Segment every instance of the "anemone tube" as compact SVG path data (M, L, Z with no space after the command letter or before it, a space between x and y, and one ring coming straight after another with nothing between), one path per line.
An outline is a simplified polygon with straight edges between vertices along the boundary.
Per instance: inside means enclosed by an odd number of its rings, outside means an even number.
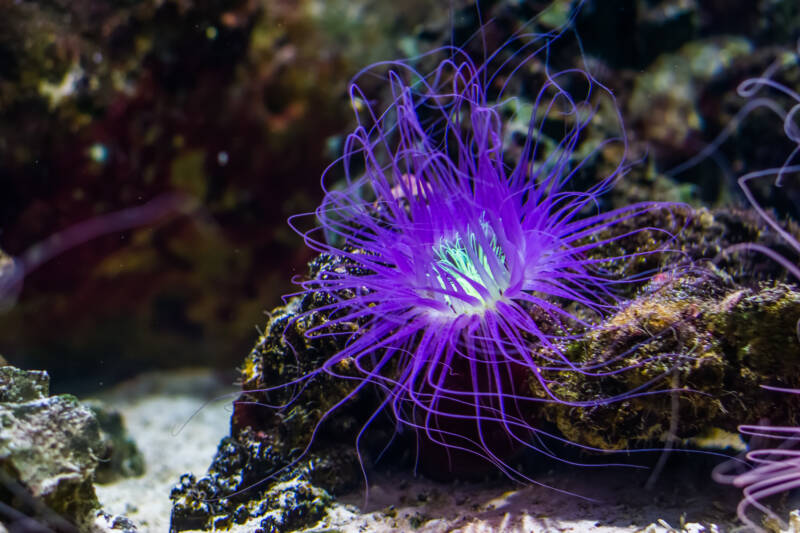
M398 425L451 451L461 450L484 458L508 475L532 481L512 468L495 449L494 434L512 444L550 454L536 439L546 434L530 422L530 403L559 402L582 408L650 392L651 381L615 397L572 403L552 392L553 376L566 371L600 376L627 370L609 370L609 361L572 362L561 347L622 303L615 295L617 285L642 281L651 273L622 279L610 275L603 265L636 259L647 252L626 252L598 258L593 252L640 231L664 231L650 226L614 234L615 225L668 204L649 202L600 213L598 201L630 168L624 127L611 92L580 68L549 72L534 99L525 142L511 164L506 150L501 109L512 100L503 96L509 82L487 66L500 55L501 48L479 66L460 48L445 48L448 55L429 76L419 73L410 62L388 62L392 103L381 113L371 106L355 81L349 93L360 125L346 139L343 157L323 174L324 200L314 213L320 224L308 232L298 230L295 218L289 221L311 249L341 259L337 268L321 271L314 279L302 281L300 295L322 295L327 303L313 312L327 314L327 321L306 331L307 336L345 336L344 347L319 368L282 387L300 385L322 373L357 382L352 391L324 414L318 424L367 385L380 388L384 398L356 437L356 447L371 422L383 411L391 412ZM603 99L612 103L620 134L604 140L581 158L576 152ZM615 168L586 191L570 190L571 181L599 152L616 144L623 154ZM544 122L556 114L566 127L554 150L544 149ZM520 44L517 55L526 54L511 74L548 47L552 34ZM329 186L337 164L344 168L344 185ZM530 379L539 383L547 396L541 399L530 394ZM580 82L585 89L577 99L565 87ZM491 102L486 94L499 87ZM374 74L375 65L362 72Z

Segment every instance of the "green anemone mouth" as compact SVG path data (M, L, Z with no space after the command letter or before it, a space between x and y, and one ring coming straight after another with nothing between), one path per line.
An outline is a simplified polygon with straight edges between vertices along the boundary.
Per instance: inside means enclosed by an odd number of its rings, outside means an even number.
M460 232L455 231L446 237L442 237L433 249L433 271L429 276L439 288L452 292L460 293L478 300L481 304L476 306L469 298L461 298L448 294L440 295L454 313L461 314L470 314L483 311L494 306L495 302L502 296L502 288L493 275L498 265L505 266L505 252L498 243L497 235L490 224L481 217L480 230L483 234L481 239L471 228ZM486 290L481 291L478 287L482 287Z

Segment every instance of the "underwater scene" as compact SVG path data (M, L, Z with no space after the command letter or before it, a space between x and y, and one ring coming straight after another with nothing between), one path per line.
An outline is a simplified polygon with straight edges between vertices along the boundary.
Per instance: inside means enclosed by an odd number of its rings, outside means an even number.
M653 533L800 532L800 1L782 0L0 0L0 533L145 532L526 532Z

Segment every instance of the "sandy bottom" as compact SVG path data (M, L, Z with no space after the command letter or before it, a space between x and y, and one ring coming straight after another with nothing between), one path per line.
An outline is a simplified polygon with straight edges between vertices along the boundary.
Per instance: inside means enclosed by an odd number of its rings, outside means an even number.
M145 459L146 472L142 477L125 479L109 485L96 485L96 491L104 510L113 515L122 514L134 521L142 532L169 532L171 504L169 493L182 474L188 472L203 474L209 465L219 442L228 432L231 410L229 401L222 400L205 404L209 399L235 390L222 388L211 375L204 371L186 371L170 374L144 375L103 395L102 400L122 413L129 433L136 442Z
M545 486L521 486L506 482L445 484L414 477L411 472L371 474L365 506L365 489L341 497L320 523L305 531L354 533L399 531L436 532L593 532L600 533L689 531L694 532L727 532L735 526L736 489L717 485L709 478L712 459L672 455L654 489L643 488L649 473L631 468L573 468L555 464L535 475L538 481L570 493L559 492ZM230 414L229 400L205 403L208 399L232 391L204 371L143 376L103 396L103 400L123 412L128 429L146 458L146 475L97 488L98 497L108 513L126 515L144 532L168 532L170 508L169 492L184 472L203 475L221 438L227 434ZM253 532L259 521L230 529L231 532ZM643 462L655 463L656 454Z

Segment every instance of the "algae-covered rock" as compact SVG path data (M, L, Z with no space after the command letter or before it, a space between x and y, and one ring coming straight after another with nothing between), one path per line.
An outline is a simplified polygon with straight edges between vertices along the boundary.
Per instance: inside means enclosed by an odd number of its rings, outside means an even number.
M268 443L270 439L247 428L236 436L223 439L214 460L205 475L199 478L186 473L172 491L173 508L171 516L171 532L191 529L226 528L233 524L255 523L265 532L292 531L302 526L310 525L320 519L335 493L352 487L359 475L357 459L351 447L341 445L322 454L312 453L294 465L287 464L287 458Z
M699 277L685 275L650 284L644 292L583 339L570 346L567 351L577 362L612 361L603 366L603 375L560 373L558 382L551 387L552 392L572 402L599 401L597 405L581 408L549 402L542 407L546 417L572 442L607 450L629 449L649 443L663 443L670 439L696 439L717 428L736 433L738 424L757 424L764 419L790 425L800 423L800 407L796 397L764 390L761 385L795 388L800 387L800 344L794 332L800 317L800 290L782 283L766 282L749 289L726 284L716 276ZM537 396L545 396L539 383L531 380L531 392ZM601 402L616 395L630 396L611 403ZM631 391L649 393L641 396L631 395Z
M134 443L126 436L120 415L96 405L90 407L71 395L49 396L49 374L43 371L27 371L7 365L0 367L0 501L13 509L13 513L3 511L0 516L14 527L28 528L20 520L31 520L35 526L58 532L119 530L136 531L124 517L112 517L100 511L93 484L97 478L108 479L113 471L117 475L141 474L142 464Z
M101 460L95 471L95 482L102 484L110 483L121 478L139 476L143 474L145 470L144 459L135 442L127 433L121 413L97 401L85 402L85 404L95 416L100 427L103 447L103 451L100 456Z
M46 398L49 394L49 376L47 372L41 371L27 371L8 365L0 367L0 403L19 403Z
M706 210L675 207L651 212L621 225L630 227L647 226L667 231L644 231L618 241L619 250L648 252L666 247L674 252L645 256L629 264L610 266L621 276L662 269L645 287L630 286L625 293L630 299L583 338L563 348L575 362L601 364L594 373L559 373L550 390L568 402L595 403L582 408L556 403L543 404L544 417L572 442L607 450L630 449L650 443L657 446L671 439L697 439L719 428L736 433L738 424L756 424L765 419L789 425L800 422L800 407L795 396L763 390L762 384L796 389L800 384L800 347L795 328L800 318L800 292L797 287L777 281L783 276L781 266L762 253L727 253L732 246L756 241L791 258L793 254L778 235L768 229L755 212L738 209ZM546 397L539 382L531 380L531 394ZM787 230L796 235L798 229L790 224ZM618 396L620 401L606 402Z
M100 428L91 410L70 395L48 396L48 375L43 372L28 372L6 366L1 369L0 397L0 469L3 478L2 501L57 530L63 529L63 520L82 528L88 526L99 506L92 483L99 456L103 449ZM49 511L43 515L43 505Z
M178 486L173 489L172 498L176 501L171 518L171 531L180 531L188 529L225 529L234 524L242 524L252 521L258 525L258 531L273 533L292 531L314 523L323 517L328 505L334 500L329 492L313 484L300 472L293 477L282 476L281 480L270 484L266 490L259 492L259 497L254 499L240 497L238 503L231 502L230 509L226 512L200 501L201 497L210 498L214 493L214 482L208 476L198 479L189 474L183 476Z

